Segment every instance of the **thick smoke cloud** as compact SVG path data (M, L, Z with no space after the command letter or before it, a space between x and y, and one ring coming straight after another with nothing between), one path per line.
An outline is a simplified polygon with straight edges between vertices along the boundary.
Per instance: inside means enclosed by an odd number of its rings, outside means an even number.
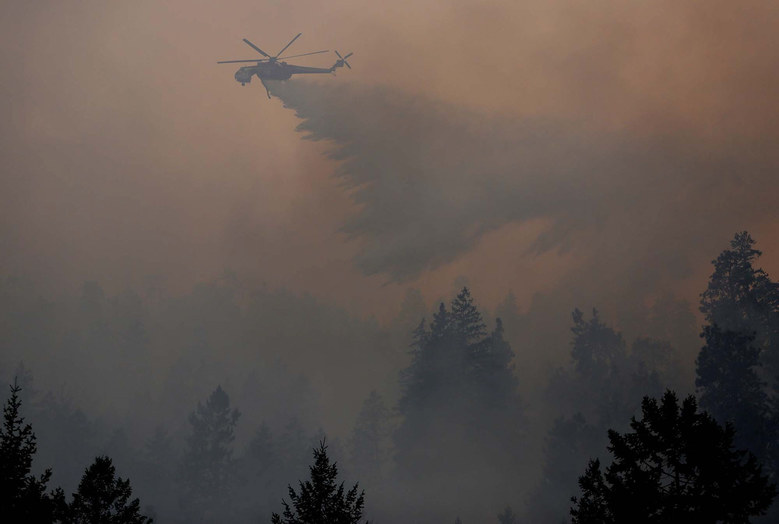
M640 266L645 288L658 285L658 277L705 266L736 229L750 228L767 251L776 233L772 202L777 113L777 10L766 2L662 2L616 5L610 2L447 2L428 0L408 6L372 4L343 0L324 7L314 2L236 2L231 10L206 3L11 6L1 24L9 44L0 51L6 77L0 86L3 109L0 226L0 270L7 274L30 273L38 279L75 290L85 280L98 280L113 289L137 285L149 274L165 276L173 289L182 290L229 267L258 281L284 285L388 318L402 298L406 286L380 285L388 279L412 282L429 299L448 294L451 280L464 274L487 303L496 305L511 286L525 307L534 291L561 285L560 275L599 259L599 274L635 276ZM288 102L310 115L327 118L328 104L338 119L309 124L316 135L346 140L360 126L362 153L345 148L357 210L329 177L334 164L318 156L323 146L303 143L292 133L295 118L254 84L241 89L215 60L244 57L243 35L278 50L297 31L304 31L300 52L326 46L354 52L353 67L313 89L301 86ZM550 252L542 259L522 255L535 238L535 252ZM345 222L344 231L361 240L347 244L335 231ZM360 272L377 275L369 280L348 265L356 253Z
M485 233L515 222L541 221L546 225L532 244L532 251L575 251L589 269L602 268L596 279L600 284L616 278L645 292L666 280L689 276L692 262L699 264L738 228L751 227L776 217L773 208L779 189L774 182L778 157L765 141L735 140L725 144L671 130L660 133L638 133L635 129L607 130L588 123L546 119L496 118L475 114L453 106L383 88L358 88L296 82L275 87L275 91L302 120L298 128L309 139L330 141L329 156L341 162L337 173L358 207L342 227L361 244L356 263L365 274L383 273L396 280L409 279L449 262L473 248Z

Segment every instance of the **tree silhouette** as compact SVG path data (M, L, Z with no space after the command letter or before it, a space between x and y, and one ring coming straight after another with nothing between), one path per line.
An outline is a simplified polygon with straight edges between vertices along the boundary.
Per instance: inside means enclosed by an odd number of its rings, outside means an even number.
M775 411L779 394L779 284L772 282L767 273L755 265L762 252L754 248L755 240L745 231L735 235L728 248L713 261L714 269L707 288L701 296L701 309L708 324L700 335L706 341L696 361L696 383L702 407L722 423L729 422L734 424L736 444L754 453L773 475L779 474L779 451L776 446L779 417Z
M471 343L483 338L486 334L486 328L481 315L474 304L473 299L467 287L463 287L460 292L451 303L451 312L450 317L454 328L457 332L467 343Z
M291 503L281 500L284 507L283 516L273 513L272 518L272 524L357 524L362 517L364 502L364 491L358 493L358 487L356 483L348 492L344 492L344 483L336 484L338 473L336 462L331 464L327 454L327 447L323 441L313 451L315 462L310 468L310 480L299 483L299 494L289 485L288 492Z
M195 411L190 414L189 421L192 427L192 433L187 442L188 447L183 466L186 481L193 496L211 498L218 496L226 487L232 471L232 457L235 426L240 415L237 409L230 409L230 398L219 385L211 394L205 404L199 403Z
M775 392L779 394L779 283L773 282L764 270L754 267L762 252L754 248L755 242L747 231L735 235L734 239L730 242L730 249L726 249L713 261L714 271L710 278L707 288L701 296L700 309L709 325L717 325L723 331L731 331L745 335L754 335L753 346L759 350L761 363L766 364Z
M31 474L33 457L37 450L36 439L30 424L25 424L20 412L21 402L19 395L21 388L16 382L10 388L11 394L3 409L4 420L0 435L0 515L9 522L51 522L64 502L62 491L58 490L52 495L46 494L46 486L51 476L51 470L47 468L39 478Z
M66 522L71 524L148 524L153 521L140 513L140 503L138 498L131 500L132 492L130 481L115 476L115 469L110 458L105 456L99 456L86 470L70 505Z
M603 474L598 460L591 460L585 474L579 480L582 495L580 499L573 498L574 505L571 509L574 523L650 523L709 522L748 523L750 517L764 514L776 494L776 488L762 472L762 468L751 453L733 449L733 430L731 425L721 426L705 412L699 412L694 397L685 398L680 408L675 392L667 391L659 404L656 399L645 397L642 403L643 419L631 419L632 432L622 434L609 430L609 448L615 459Z
M497 319L493 332L487 332L484 322L467 288L463 288L447 308L442 302L427 327L422 321L414 333L410 365L401 372L402 391L398 406L401 418L394 436L396 472L410 494L405 500L415 513L430 507L424 496L423 480L436 475L438 493L454 502L463 493L485 488L483 478L490 478L494 483L488 491L491 505L503 502L510 495L507 486L522 467L526 448L522 445L524 416L512 363L514 354L504 336L502 323Z
M705 326L702 336L707 340L696 361L697 376L696 381L701 406L709 412L715 419L732 423L736 431L735 439L737 445L752 452L763 461L769 458L771 449L776 438L776 431L771 419L769 398L758 375L759 363L759 350L753 345L754 336L732 331L723 331L715 326Z

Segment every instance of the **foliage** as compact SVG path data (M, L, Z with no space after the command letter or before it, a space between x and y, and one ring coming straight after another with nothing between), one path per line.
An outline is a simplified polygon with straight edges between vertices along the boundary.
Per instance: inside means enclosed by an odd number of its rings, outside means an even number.
M701 309L708 323L701 334L705 341L696 362L696 385L702 407L711 413L719 422L731 422L736 430L736 444L754 453L774 475L779 471L779 453L776 448L778 416L775 411L776 397L772 400L769 394L773 389L774 398L779 391L779 284L774 283L763 270L753 267L762 253L754 247L754 241L747 232L737 233L729 246L713 261L714 270L706 290L701 297Z
M232 457L235 426L240 415L237 409L230 409L230 398L219 385L211 394L205 404L198 403L196 410L190 414L189 421L192 427L192 433L187 441L188 447L183 466L186 480L195 497L214 497L223 492L226 487L232 471Z
M46 488L51 476L51 470L47 469L39 478L31 474L33 458L37 450L36 439L30 424L25 424L20 412L21 404L20 396L21 388L16 382L10 388L11 394L3 409L3 425L0 431L0 514L9 522L41 522L52 521L63 501L62 492L58 490L53 495L46 494Z
M289 485L288 490L290 501L282 500L284 510L282 516L274 513L272 519L273 524L357 524L362 517L364 502L364 492L359 492L357 483L346 493L344 489L344 483L336 484L338 473L336 462L331 464L327 454L327 447L323 441L313 451L315 460L314 465L309 467L310 471L310 479L299 483L299 494Z
M140 503L138 498L130 500L132 493L130 481L115 476L115 469L110 458L100 455L85 471L78 488L69 507L67 522L74 524L148 524L153 521L140 513Z
M579 481L582 492L581 499L574 498L571 513L574 523L648 523L715 522L747 523L750 517L764 514L777 492L751 453L733 449L733 428L727 424L724 428L705 412L699 412L694 397L687 397L680 407L675 393L667 391L660 401L647 397L642 402L642 419L631 418L631 432L623 434L609 430L609 448L615 459L602 473L599 460L592 460Z
M779 388L779 284L772 281L764 270L753 267L762 252L754 248L755 242L747 231L735 235L734 239L730 242L730 249L726 249L713 261L714 269L707 288L701 296L701 311L710 327L716 325L723 331L730 331L747 335L754 335L753 345L760 353L761 362L766 366L775 388Z
M583 313L576 308L572 314L574 326L570 329L574 336L571 353L575 368L580 375L592 377L593 380L600 380L614 374L620 363L626 356L625 343L621 334L608 327L601 320L597 310L593 308L591 320L585 321Z
M586 457L593 456L597 450L602 448L606 440L604 436L605 431L601 431L589 424L580 412L568 417L559 417L553 423L545 439L545 459L540 482L533 491L524 520L531 522L556 522L561 520L560 501L562 497L564 499L576 491L576 480L581 469L586 466Z
M506 405L515 399L516 382L511 367L513 352L503 337L502 323L497 320L495 330L487 337L484 323L467 288L463 289L451 303L451 311L441 304L428 329L421 323L414 333L414 342L412 346L412 363L402 374L404 389L399 408L407 416L413 412L427 411L442 402L449 405L456 404L458 400L474 399L484 405Z
M719 325L724 329L747 332L761 332L770 325L771 316L779 307L779 284L771 281L767 273L759 268L754 268L754 264L763 253L753 247L755 242L747 231L735 235L734 239L730 242L730 249L725 250L713 261L714 269L707 288L701 296L701 311L709 323Z
M696 386L698 390L701 406L714 416L717 420L731 422L737 430L736 439L738 445L748 449L764 460L775 439L776 433L771 418L769 398L757 373L759 366L759 350L753 346L754 336L732 331L723 331L717 326L705 326L702 336L707 340L696 361L697 367Z

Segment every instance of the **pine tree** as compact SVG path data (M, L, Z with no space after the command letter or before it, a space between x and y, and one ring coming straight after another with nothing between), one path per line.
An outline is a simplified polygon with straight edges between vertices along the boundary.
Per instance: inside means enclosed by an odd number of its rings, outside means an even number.
M631 432L623 434L609 430L610 450L615 460L602 472L599 460L591 460L585 473L579 480L582 496L573 500L571 512L573 523L651 523L714 522L747 523L750 517L764 514L776 494L776 488L763 473L753 454L733 449L733 428L729 425L722 427L705 412L699 412L694 396L687 397L680 407L675 393L667 391L660 402L646 396L642 404L642 419L631 418Z
M315 460L314 465L309 467L310 471L310 480L300 482L298 494L290 485L288 491L290 502L282 501L284 509L281 516L275 513L272 516L272 524L357 524L362 517L364 502L364 492L359 492L357 483L346 493L344 489L344 483L337 485L338 470L335 462L331 464L327 454L327 447L323 440L319 446L313 450Z
M454 329L464 338L465 342L470 344L483 338L486 334L486 328L481 315L475 306L468 287L464 287L452 302L451 307L451 317Z
M777 394L779 391L779 284L772 281L764 270L753 267L762 253L754 247L755 242L747 231L735 235L734 239L730 242L730 249L725 250L713 261L714 269L707 288L701 296L700 310L704 315L709 326L717 325L721 330L756 336L753 344L760 352L760 362L767 367L768 375Z
M25 424L20 412L21 404L20 395L21 389L16 382L10 387L11 395L3 408L4 416L3 425L0 431L0 515L9 522L48 522L52 521L63 501L61 489L50 495L46 493L46 487L52 473L48 468L39 478L31 474L33 457L37 451L36 438L30 424Z
M517 381L513 371L513 363L514 353L509 343L505 340L502 320L498 318L495 323L495 327L490 336L483 339L472 347L469 353L470 362L468 367L469 379L480 393L481 401L492 409L508 409L516 398Z
M701 296L701 310L707 322L701 335L706 341L696 362L696 386L700 395L702 406L721 422L732 422L737 432L737 443L756 454L774 474L779 473L779 452L776 447L778 415L775 410L779 386L779 284L772 282L764 270L754 267L762 252L754 248L755 242L747 232L740 232L730 243L730 249L726 249L713 261L714 269L707 288Z
M592 317L588 320L578 308L572 313L571 369L560 369L551 377L548 392L548 403L562 407L563 416L556 419L547 435L546 455L542 480L536 487L529 501L527 516L531 521L560 522L564 517L565 509L560 507L559 499L570 497L575 490L577 474L585 467L587 458L595 456L605 445L608 428L626 429L630 419L640 407L642 397L648 393L662 394L658 372L653 365L672 359L670 346L645 339L639 339L633 345L634 354L628 355L625 341L621 333L610 327L602 320L597 310L593 309Z
M696 384L701 406L719 421L732 423L737 430L736 441L739 446L749 450L759 457L765 464L770 466L770 454L777 436L774 424L771 418L769 398L758 375L759 363L759 350L753 346L754 336L732 331L723 331L717 326L705 326L702 336L707 340L696 361Z
M188 446L183 465L185 480L189 487L191 495L200 499L207 498L217 498L226 491L232 472L232 457L235 426L240 415L237 409L231 409L229 397L220 386L210 395L205 404L199 403L195 411L190 414L189 421L192 427L192 433L187 441Z
M571 354L577 371L580 375L589 377L594 381L600 381L614 373L624 359L626 354L625 343L621 334L608 327L600 319L598 311L593 308L592 317L589 321L585 321L583 313L578 309L574 309L573 316L574 326L570 329L574 336Z
M563 520L565 509L561 511L560 502L576 492L576 480L579 473L586 465L588 456L592 456L605 445L606 439L603 432L589 424L581 413L577 413L570 417L560 417L554 421L545 439L545 459L540 482L534 489L528 501L528 506L524 521L530 522L559 522Z
M140 513L140 502L138 498L130 500L132 489L129 481L115 476L115 469L110 458L105 456L99 456L86 470L70 505L66 522L70 524L149 524L153 521Z
M444 497L458 497L457 493L475 489L483 474L499 478L509 478L521 468L523 448L520 443L523 417L512 366L513 352L504 337L502 323L498 320L492 333L487 334L484 321L466 287L452 301L449 309L442 303L427 328L422 322L415 332L411 364L401 374L403 390L399 403L399 412L402 418L394 437L397 471L408 487L433 474L441 479L438 488ZM505 482L500 485L496 481L490 502L505 500ZM408 502L413 506L426 504L420 495L418 500ZM464 469L470 470L470 475L462 475Z

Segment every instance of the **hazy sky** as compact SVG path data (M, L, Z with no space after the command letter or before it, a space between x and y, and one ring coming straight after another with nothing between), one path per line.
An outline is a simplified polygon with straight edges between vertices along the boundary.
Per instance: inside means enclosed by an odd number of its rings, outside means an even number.
M185 1L7 3L0 24L0 108L0 273L25 273L59 290L95 279L114 289L138 285L149 275L162 275L174 291L232 268L248 279L310 292L364 313L392 314L408 286L420 287L429 300L451 293L453 280L464 275L483 303L493 307L511 287L525 306L532 293L583 280L582 295L604 288L648 294L681 280L692 300L705 284L710 262L737 230L750 229L765 253L764 267L779 273L778 183L779 93L779 6L774 2L441 1L397 2L240 1L228 3ZM303 124L324 141L302 140L297 116L278 99L268 100L257 81L243 88L232 78L236 67L214 62L256 56L240 39L245 37L273 53L300 31L294 52L328 49L354 53L352 68L317 80L321 85L287 85L285 99L305 116L319 118ZM330 66L333 55L302 58L300 64ZM336 148L343 160L327 157Z

